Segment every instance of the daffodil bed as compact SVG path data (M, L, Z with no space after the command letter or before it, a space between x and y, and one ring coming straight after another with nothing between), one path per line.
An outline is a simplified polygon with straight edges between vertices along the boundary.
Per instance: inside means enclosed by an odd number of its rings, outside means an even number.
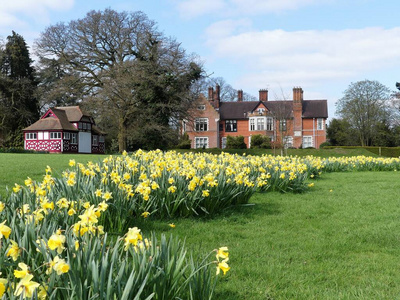
M64 171L61 177L53 176L51 168L47 168L42 182L35 182L29 178L25 180L25 186L15 185L11 194L0 203L1 216L0 233L1 242L0 255L0 294L6 299L13 299L37 297L41 299L153 299L210 299L213 294L218 274L229 271L227 247L222 247L197 259L187 254L184 243L177 239L162 236L158 240L154 234L145 237L135 223L136 218L162 218L213 215L230 206L247 204L251 196L258 191L304 192L312 186L308 180L317 177L324 171L373 170L397 170L400 165L399 159L385 159L362 157L355 158L329 159L291 157L220 155L166 152L156 151L148 152L138 151L131 155L111 156L98 163L90 162L86 165L70 160L70 168ZM119 233L120 237L110 237L110 233Z

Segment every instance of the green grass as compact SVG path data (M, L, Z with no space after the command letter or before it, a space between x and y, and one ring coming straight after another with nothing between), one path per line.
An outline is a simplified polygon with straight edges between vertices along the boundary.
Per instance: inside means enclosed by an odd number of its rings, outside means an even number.
M162 220L138 219L136 224L148 236L153 229L158 234L171 233L186 240L186 245L196 254L201 255L221 246L228 246L230 251L230 262L231 269L226 276L220 279L214 299L336 299L400 299L400 181L398 172L351 172L325 174L315 182L315 187L309 192L302 194L289 194L271 193L257 194L251 198L250 205L228 209L215 218ZM40 180L47 165L59 172L67 168L69 159L84 163L89 160L96 161L104 157L96 155L47 155L25 154L0 154L0 193L6 185L11 186L16 182L22 183L27 176ZM173 229L167 225L173 221L177 227Z
M86 163L90 160L94 162L100 160L106 156L104 155L76 154L42 154L0 153L0 196L6 196L6 187L11 188L13 187L15 183L22 184L28 176L35 180L41 181L45 173L46 166L48 165L52 168L54 173L59 173L68 168L69 159L75 159L77 162Z
M154 221L139 225L146 231L154 229L160 232L171 232L186 239L187 245L199 254L221 246L229 246L231 271L219 282L215 299L389 299L400 299L400 181L397 173L393 172L366 173L345 173L325 174L322 179L317 180L313 191L300 195L273 193L257 194L249 201L255 205L232 209L211 220L172 220L177 228L169 229L164 222Z
M294 156L296 155L301 157L310 155L327 158L328 157L356 156L362 155L367 156L379 156L365 148L357 147L359 148L350 148L346 149L342 148L324 149L288 149L283 151L283 155L290 155ZM212 148L208 149L191 149L187 150L183 149L178 149L174 151L181 152L204 152L216 154L220 154L222 152L241 155L245 153L247 155L281 155L281 149L227 149Z

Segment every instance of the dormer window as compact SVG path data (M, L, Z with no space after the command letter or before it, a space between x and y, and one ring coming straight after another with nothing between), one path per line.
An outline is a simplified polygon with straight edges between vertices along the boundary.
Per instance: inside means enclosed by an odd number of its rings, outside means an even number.
M205 105L198 105L197 109L200 110L205 110Z
M264 111L265 111L264 108L258 108L258 113L259 115L263 115Z

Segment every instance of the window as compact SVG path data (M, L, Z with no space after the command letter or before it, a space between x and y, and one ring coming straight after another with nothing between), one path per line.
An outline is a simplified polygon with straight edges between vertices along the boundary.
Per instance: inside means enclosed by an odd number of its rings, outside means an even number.
M317 130L323 130L323 118L318 118L317 121Z
M291 136L287 136L283 138L284 142L284 147L285 149L293 147L293 137Z
M84 123L79 122L78 124L78 128L81 129L82 129L83 124L82 126L82 124Z
M82 129L85 130L87 129L87 124L86 123L82 123Z
M93 135L92 138L92 145L97 146L98 144L98 136L97 135Z
M61 139L61 132L50 132L50 139Z
M195 121L195 131L208 131L208 118L197 118Z
M75 133L71 133L71 144L77 144L77 134Z
M224 128L224 124L223 123L219 123L219 131L222 132L223 132Z
M226 148L227 138L228 137L222 137L221 142L221 148L224 149Z
M281 121L280 119L280 130L281 132L285 132L287 129L287 121L286 119L282 119Z
M267 123L266 130L268 131L272 131L273 129L273 118L268 117L267 119Z
M68 132L64 132L64 138L65 140L69 140L70 138L70 133Z
M195 140L195 149L203 149L208 148L208 137L196 137Z
M103 136L99 136L99 142L104 143L105 141L105 137Z
M254 131L255 129L255 119L253 118L251 119L250 120L250 131Z
M258 112L260 116L261 115L264 113L264 108L258 108Z
M197 109L198 107L198 110L205 110L205 105L198 105Z
M89 122L87 125L87 129L90 130L91 130L91 124Z
M257 118L257 129L258 131L266 129L265 128L265 124L264 120L265 122L264 118Z
M237 132L237 121L235 120L226 120L225 123L225 131L228 132Z
M37 133L26 133L26 139L29 140L36 140L37 138Z
M312 136L304 136L303 139L303 148L313 147L313 143Z

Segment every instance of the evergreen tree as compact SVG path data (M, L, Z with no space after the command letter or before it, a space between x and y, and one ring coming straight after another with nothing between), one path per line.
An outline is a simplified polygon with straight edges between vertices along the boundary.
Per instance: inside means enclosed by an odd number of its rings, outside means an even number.
M6 45L0 49L0 136L2 139L1 143L4 146L23 146L22 129L38 119L39 115L38 108L38 104L35 93L37 86L34 69L30 57L28 47L23 37L13 31L12 35L8 36Z

